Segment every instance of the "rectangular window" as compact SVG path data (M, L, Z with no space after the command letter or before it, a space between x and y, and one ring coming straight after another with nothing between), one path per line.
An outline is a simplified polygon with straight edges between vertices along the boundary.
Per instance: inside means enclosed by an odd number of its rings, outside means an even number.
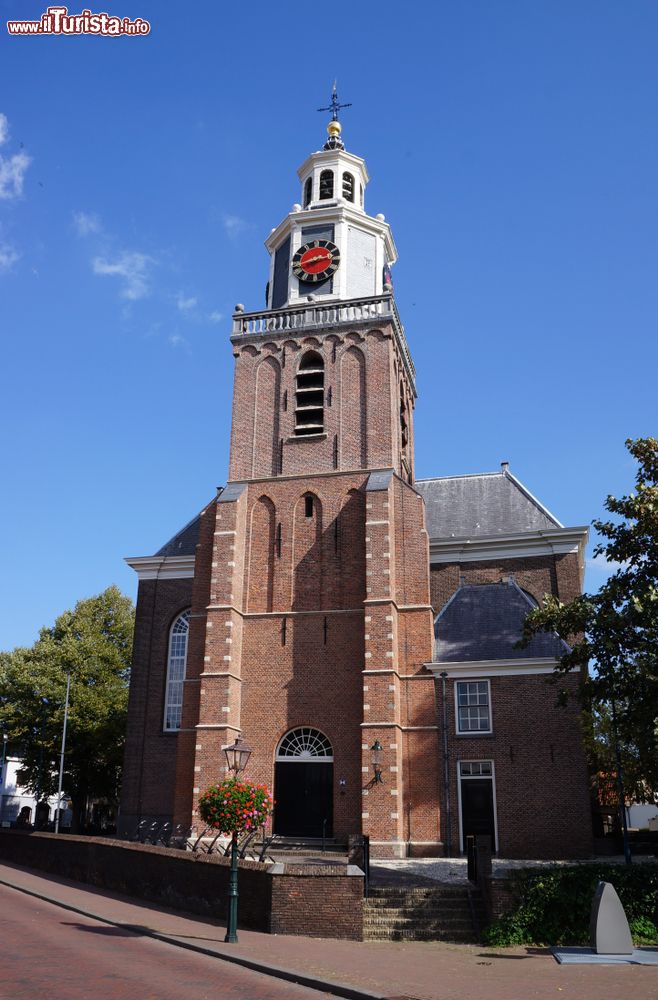
M455 684L457 731L459 734L472 733L492 733L490 705L490 686L488 681L462 681Z

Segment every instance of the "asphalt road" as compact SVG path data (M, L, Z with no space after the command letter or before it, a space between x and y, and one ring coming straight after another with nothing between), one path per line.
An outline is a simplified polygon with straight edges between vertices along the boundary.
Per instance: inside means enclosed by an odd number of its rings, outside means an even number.
M237 1000L318 1000L326 994L271 978L199 953L195 953L73 913L0 885L0 997L36 1000L128 1000L180 1000L185 997Z

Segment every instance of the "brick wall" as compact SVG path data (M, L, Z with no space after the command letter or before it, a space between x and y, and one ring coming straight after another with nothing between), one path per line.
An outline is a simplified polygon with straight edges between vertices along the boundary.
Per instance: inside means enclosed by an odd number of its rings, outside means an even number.
M499 838L498 853L503 857L526 858L574 858L590 855L592 843L587 771L582 743L576 677L566 677L559 682L559 687L569 689L571 694L566 706L556 704L558 689L550 681L551 675L491 677L491 709L493 733L489 735L456 735L454 681L447 680L448 739L451 809L451 832L453 853L459 852L459 803L457 770L459 760L493 760L495 776L495 798Z
M141 818L165 820L171 819L173 810L176 758L178 734L163 731L166 676L170 627L180 612L190 607L192 596L192 580L144 580L139 583L136 611L136 618L121 799L120 829L131 830Z
M146 845L117 842L109 839L0 831L0 858L4 861L46 872L196 914L225 920L230 859ZM256 862L239 861L239 925L265 932L360 940L362 936L363 875L358 869L316 868L292 865L261 865Z
M540 603L545 594L552 594L565 603L573 599L580 593L580 579L577 553L560 554L490 561L455 563L435 563L430 567L431 597L435 615L439 613L458 587L461 575L466 584L484 584L500 582L502 577L513 575L518 585Z
M412 395L404 367L399 361L391 327L385 323L380 329L364 329L339 335L329 329L295 337L288 333L274 333L269 337L240 335L232 339L236 361L229 480L239 481L277 474L302 476L314 472L344 471L368 468L392 468L402 473L402 446L399 426L400 384L405 396L408 431L407 462L412 465L413 427ZM324 435L308 438L295 436L295 401L296 375L303 354L310 349L318 353L324 363Z

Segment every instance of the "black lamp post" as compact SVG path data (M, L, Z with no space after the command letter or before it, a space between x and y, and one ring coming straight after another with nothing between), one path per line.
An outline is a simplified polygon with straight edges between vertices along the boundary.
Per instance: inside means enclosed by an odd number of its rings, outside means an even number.
M371 749L372 754L371 761L374 773L373 784L383 783L381 757L383 748L378 738L376 739Z
M237 831L233 830L231 840L231 859L229 885L228 917L225 943L237 943L238 883L238 842ZM228 769L235 780L246 767L252 750L239 734L233 744L222 748L225 755Z

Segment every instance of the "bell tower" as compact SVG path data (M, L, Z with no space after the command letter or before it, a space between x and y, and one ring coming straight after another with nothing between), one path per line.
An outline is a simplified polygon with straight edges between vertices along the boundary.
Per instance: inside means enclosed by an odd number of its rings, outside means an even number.
M264 242L270 256L265 312L247 314L239 304L233 319L232 341L237 362L235 382L230 480L297 474L303 471L331 472L358 469L393 468L406 482L413 483L413 409L415 397L415 371L393 297L391 270L398 257L393 237L383 213L373 217L364 212L365 191L369 177L364 159L345 150L337 115L338 101L333 90L333 115L324 147L308 157L298 170L302 197Z
M218 778L222 748L242 730L253 747L249 777L275 787L274 833L345 838L352 833L369 832L375 854L404 856L410 841L438 845L438 815L428 816L425 793L407 790L405 775L435 727L432 686L409 684L432 655L433 623L429 597L428 545L422 497L414 490L413 446L414 368L393 296L391 271L398 254L385 216L365 212L366 161L344 149L334 86L327 142L298 168L301 198L264 242L271 257L265 309L255 313L236 306L231 336L235 365L229 483L203 514L198 548L176 783L176 822L194 819L198 793ZM372 783L371 745L381 743L383 782ZM423 765L423 781L439 780L434 747ZM290 747L322 748L322 773L311 748L294 757Z

